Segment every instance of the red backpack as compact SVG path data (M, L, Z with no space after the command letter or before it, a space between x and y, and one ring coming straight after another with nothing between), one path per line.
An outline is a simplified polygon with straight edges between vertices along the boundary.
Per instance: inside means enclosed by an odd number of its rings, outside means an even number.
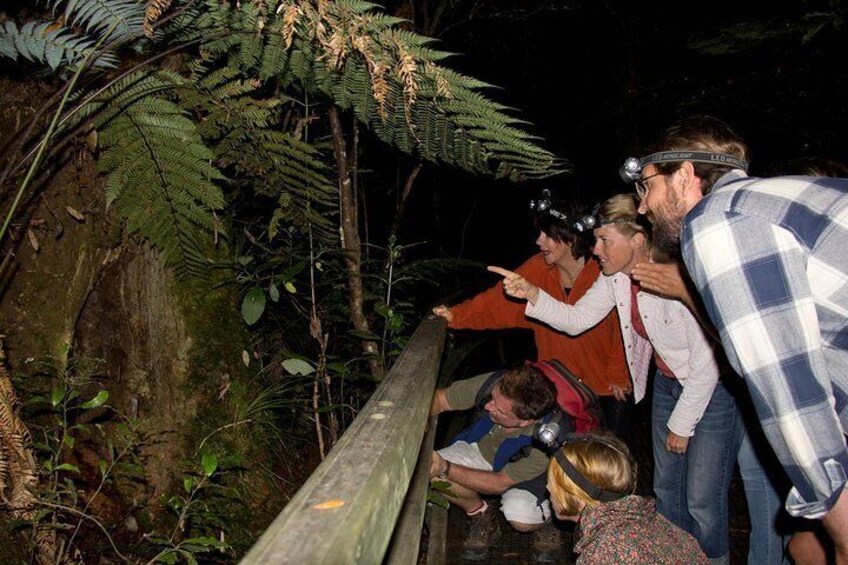
M542 371L548 379L553 382L557 390L557 401L562 410L571 418L575 433L582 433L599 429L603 418L598 396L578 377L572 373L558 360L548 360L544 361L528 362L528 364L536 367Z

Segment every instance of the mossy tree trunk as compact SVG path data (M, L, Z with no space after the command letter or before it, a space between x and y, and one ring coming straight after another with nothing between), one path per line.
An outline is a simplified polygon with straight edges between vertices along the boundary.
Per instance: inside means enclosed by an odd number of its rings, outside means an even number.
M233 327L226 352L216 350L219 344L196 338L198 330L188 319L228 292L208 293L208 288L194 291L165 269L157 253L124 238L122 227L106 209L101 182L94 169L92 154L79 147L54 166L55 174L11 224L12 246L4 249L7 259L0 281L0 333L6 340L9 372L17 376L32 375L37 360L50 359L52 366L64 370L74 358L97 358L104 362L96 384L109 392L108 404L119 414L138 421L143 435L140 457L144 479L127 490L99 494L91 509L91 515L104 511L119 522L131 512L148 511L138 522L153 523L163 516L160 498L174 489L194 454L188 436L199 434L196 417L200 403L216 401L217 391L244 369L241 352L247 342L232 296L229 319L216 318L218 325ZM81 497L95 490L84 484L99 477L98 463L106 449L98 440L85 440L64 455L78 467ZM7 435L0 432L3 453L13 458L20 475L2 494L9 495L18 483L37 481L38 466L25 440L20 451ZM3 399L8 397L9 415L18 416L16 397L26 403L38 383L23 377L13 382L9 378ZM0 100L6 108L27 106L18 97L34 95L15 83L0 83ZM0 133L13 129L22 116L0 111ZM8 518L26 518L21 505L6 504ZM198 378L196 359L203 359L205 373ZM122 536L119 524L111 535ZM6 551L0 551L0 561L5 561ZM39 553L44 536L38 535ZM198 323L208 327L208 320Z

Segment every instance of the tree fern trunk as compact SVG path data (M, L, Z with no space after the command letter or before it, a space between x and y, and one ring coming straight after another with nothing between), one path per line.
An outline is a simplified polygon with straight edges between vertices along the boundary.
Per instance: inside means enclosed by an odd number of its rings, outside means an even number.
M349 304L352 322L355 329L363 335L373 333L364 312L364 296L361 269L362 246L359 234L357 201L353 185L352 172L349 166L347 145L337 106L331 105L328 112L332 133L333 143L339 177L341 218L340 235L348 274ZM384 372L377 342L372 340L362 340L363 351L368 358L372 375L378 380L382 380Z

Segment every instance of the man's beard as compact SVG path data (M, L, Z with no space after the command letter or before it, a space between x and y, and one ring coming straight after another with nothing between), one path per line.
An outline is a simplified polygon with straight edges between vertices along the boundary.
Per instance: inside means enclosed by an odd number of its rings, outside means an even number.
M677 261L681 260L680 236L683 220L686 214L684 203L680 197L666 183L667 201L659 205L656 211L650 211L647 216L652 225L652 243L655 249L667 256L669 260Z
M680 239L681 219L675 218L661 219L655 216L652 218L653 228L653 246L660 252L665 255L671 260L680 260L681 256Z

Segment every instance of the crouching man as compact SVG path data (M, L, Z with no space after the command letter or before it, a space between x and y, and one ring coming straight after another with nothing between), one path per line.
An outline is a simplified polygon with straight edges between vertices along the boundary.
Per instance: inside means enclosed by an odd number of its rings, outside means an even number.
M546 498L545 477L549 459L547 454L533 443L533 433L538 423L547 420L557 407L555 385L532 365L515 369L484 374L454 383L449 388L436 390L432 406L432 414L478 407L478 414L471 426L455 437L447 447L433 453L430 470L431 478L448 482L455 497L450 501L463 509L469 517L470 527L463 544L463 558L482 561L487 558L489 548L498 542L501 536L494 504L486 501L483 496L500 495L502 512L512 527L521 532L536 532L534 540L534 555L537 561L554 562L560 555L560 533L550 522L550 504Z

